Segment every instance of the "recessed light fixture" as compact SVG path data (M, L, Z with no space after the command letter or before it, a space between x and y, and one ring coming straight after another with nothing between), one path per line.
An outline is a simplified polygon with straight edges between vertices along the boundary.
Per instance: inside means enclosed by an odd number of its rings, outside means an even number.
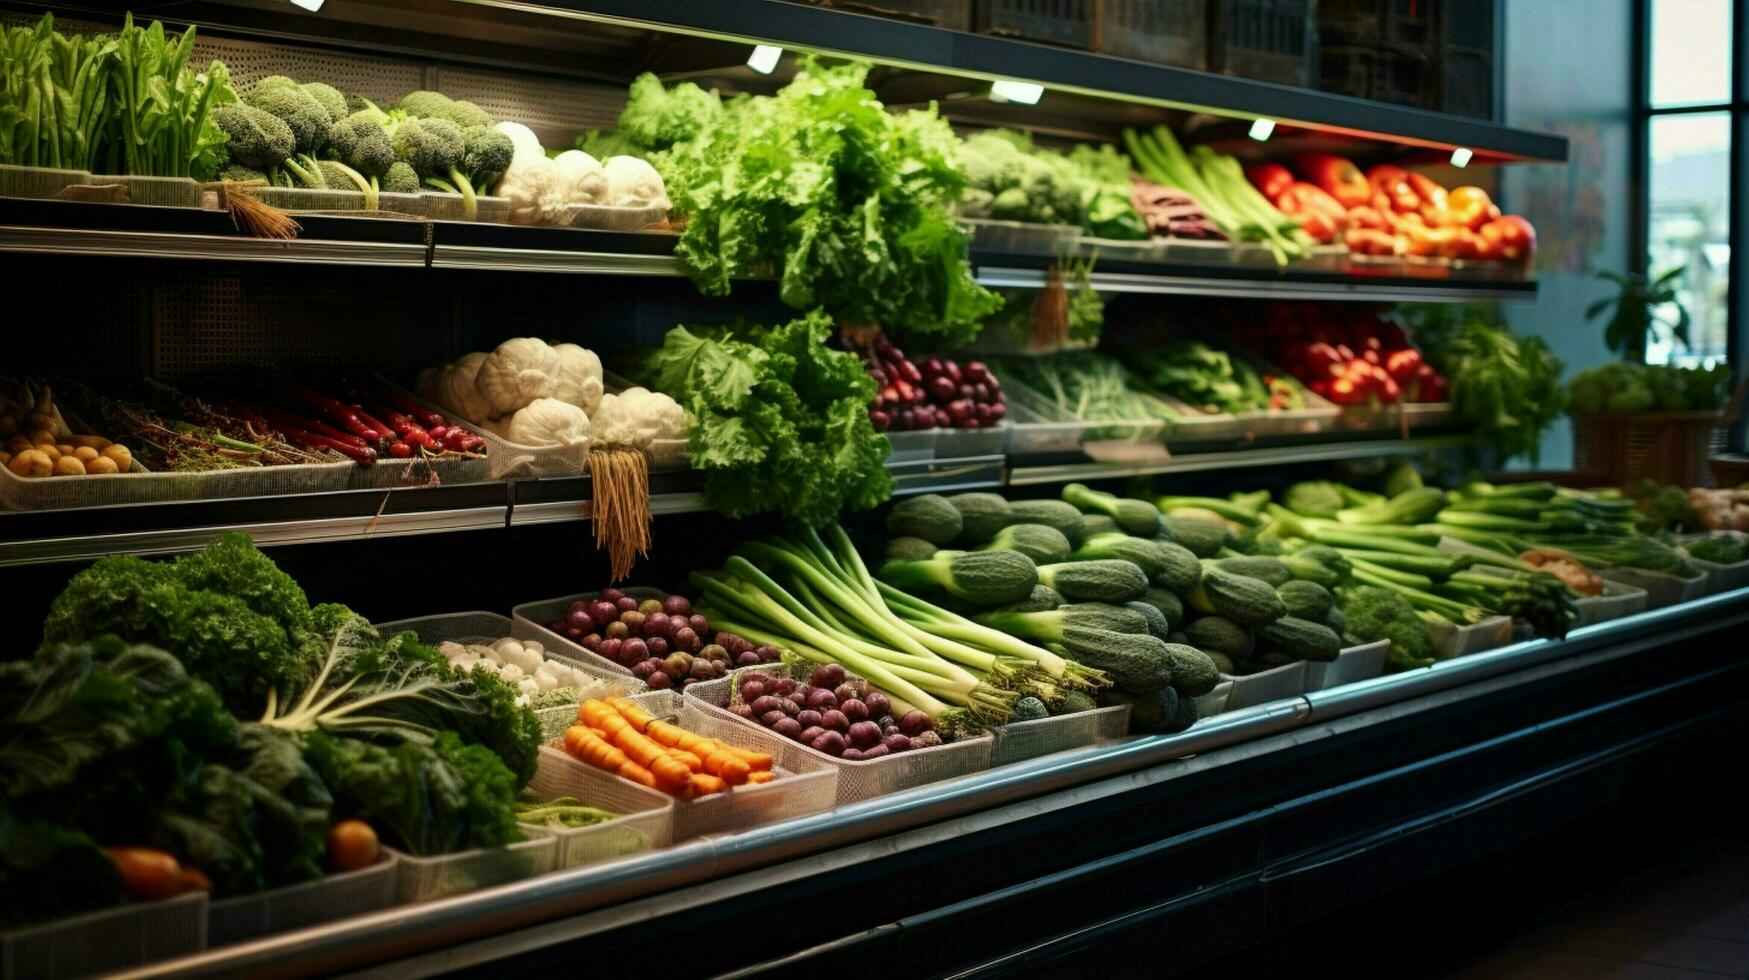
M999 80L992 83L990 94L993 100L1000 102L1012 102L1030 105L1037 104L1042 96L1044 90L1042 85L1011 80Z
M326 0L289 0L293 5L310 12L319 12Z
M1458 168L1463 168L1473 159L1473 153L1471 149L1464 147L1459 147L1454 149L1451 155L1450 160L1451 165Z
M777 66L783 53L783 47L768 45L756 45L746 63L748 67L761 74L771 74Z
M1254 121L1249 130L1249 137L1260 142L1270 139L1276 125L1274 119L1264 118L1259 118Z

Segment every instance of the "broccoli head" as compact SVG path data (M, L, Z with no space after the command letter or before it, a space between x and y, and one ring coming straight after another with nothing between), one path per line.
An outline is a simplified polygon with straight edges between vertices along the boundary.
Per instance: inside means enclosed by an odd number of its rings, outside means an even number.
M477 191L488 192L508 168L514 155L514 144L507 135L489 126L475 126L463 130L464 150L461 171Z
M410 116L423 119L444 119L461 128L476 126L490 127L494 121L489 114L474 103L466 100L454 100L438 92L421 90L410 93L401 99L398 108Z
M395 159L393 146L387 132L369 111L362 111L345 117L332 127L327 155L344 163L366 177L382 177Z
M227 104L214 109L211 115L215 123L227 136L227 147L231 163L257 170L265 170L277 166L293 153L296 139L286 122L274 115L248 104Z
M417 172L407 163L397 159L385 171L380 181L380 190L387 193L417 193L420 189L420 181Z
M270 76L253 87L243 101L248 104L271 114L284 121L293 133L296 153L314 153L322 149L327 143L332 122L329 112L316 98L283 76Z
M1388 640L1391 644L1388 662L1399 667L1417 667L1430 665L1436 660L1429 625L1420 617L1406 599L1395 591L1371 586L1338 589L1337 595L1339 606L1345 618L1347 634L1364 641Z
M369 185L363 176L341 162L334 160L321 160L316 162L316 166L325 186L332 190L358 191L369 194Z
M268 175L263 171L233 163L223 168L216 177L216 180L243 183L259 181L265 182L269 180Z
M1335 483L1328 481L1303 481L1289 486L1284 494L1283 503L1286 508L1301 516L1331 519L1346 505L1340 489Z
M318 102L327 112L331 122L338 122L350 113L346 98L338 89L325 83L313 82L303 84L298 87Z
M445 176L461 162L466 147L461 130L452 121L436 118L409 118L395 123L390 133L392 146L397 160L407 163L422 178Z

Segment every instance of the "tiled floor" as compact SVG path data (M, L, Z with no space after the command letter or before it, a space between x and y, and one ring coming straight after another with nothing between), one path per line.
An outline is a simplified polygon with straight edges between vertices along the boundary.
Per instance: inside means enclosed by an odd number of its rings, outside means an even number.
M1520 933L1508 946L1445 975L1446 980L1520 980L1524 978L1582 978L1604 980L1703 980L1720 977L1749 977L1749 844L1740 836L1708 839L1665 866L1645 869L1603 893L1585 896ZM1622 846L1631 846L1632 828L1623 828ZM1610 861L1610 855L1598 854L1598 861Z

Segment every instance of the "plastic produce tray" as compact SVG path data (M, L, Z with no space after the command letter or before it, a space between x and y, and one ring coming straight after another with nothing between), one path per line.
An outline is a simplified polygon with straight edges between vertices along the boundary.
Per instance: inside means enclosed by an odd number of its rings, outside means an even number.
M545 476L573 476L585 473L589 447L587 443L577 446L527 446L511 442L468 420L461 420L464 426L482 438L487 446L487 479L534 478ZM444 409L384 378L385 383L393 385L414 402L447 418L460 419L459 414Z
M1083 419L1059 407L1044 395L997 369L992 369L999 379L1007 400L1011 405L1018 404L1041 420L1072 427L1077 446L1089 455L1098 458L1122 455L1124 445L1160 442L1168 423L1164 419L1098 420Z
M1646 607L1647 597L1646 590L1618 582L1605 580L1601 596L1579 598L1575 603L1579 615L1574 624L1575 628L1615 619L1643 611Z
M1656 609L1693 600L1707 593L1709 575L1704 571L1689 579L1672 574L1647 571L1635 568L1618 567L1600 570L1598 574L1605 579L1644 589L1647 594L1646 609Z
M889 431L885 433L892 445L892 450L888 460L895 462L909 462L930 460L936 456L935 447L940 430L932 428L919 430Z
M972 230L972 247L982 250L1012 254L1055 256L1064 254L1073 248L1081 235L1081 229L1075 226L968 217L962 219Z
M600 591L522 603L512 608L512 617L524 633L548 644L549 648L568 651L568 655L580 661L589 661L594 672L628 679L643 687L642 683L627 669L582 647L573 641L549 629L546 624L565 614L573 602L580 601L588 602L600 598ZM667 593L653 588L632 586L621 589L624 594L642 601L646 599L666 599Z
M200 472L147 472L136 462L134 471L125 474L24 478L0 466L0 505L12 510L63 509L133 503L316 493L347 489L355 464L348 459L334 463L252 467Z
M786 747L794 743L724 712L710 711L698 697L686 698L671 690L650 692L635 699L652 715L674 723L697 735L714 738L740 748L771 754L779 778L764 784L739 786L727 792L690 800L674 800L673 841L682 841L705 834L725 833L827 810L835 805L839 770L801 754L786 755ZM588 777L635 785L619 777L580 763Z
M949 428L936 430L935 454L938 459L960 459L1003 454L1009 441L1010 424L1005 420L988 428L970 429Z
M1127 704L1107 707L1035 720L1010 723L993 730L995 741L990 760L990 767L1001 766L1053 753L1092 745L1128 734L1130 708Z
M0 933L0 976L8 980L54 980L122 970L137 965L201 951L207 947L207 893L199 892L151 903L133 903L43 924Z
M445 640L460 642L489 642L506 637L539 640L546 649L545 658L580 670L586 674L623 685L628 695L646 691L646 686L630 673L559 636L523 620L488 612L463 612L401 620L376 625L385 635L412 630L422 643L432 645ZM536 710L545 739L556 737L575 720L578 705L573 704Z
M23 198L53 198L66 187L89 183L91 176L89 171L8 165L0 165L0 196Z
M396 858L388 852L372 866L354 871L330 874L322 878L255 894L209 902L207 913L207 937L210 947L230 944L277 932L288 931L389 907L396 901Z
M1076 452L1079 448L1084 427L1080 422L1062 418L1049 405L1043 405L1026 398L1015 398L1013 393L1005 390L1007 413L1005 420L1010 423L1006 452L1010 455L1040 455Z
M1690 561L1696 568L1706 573L1707 577L1704 595L1734 590L1749 585L1749 561L1725 564L1696 559L1691 556ZM1713 532L1713 534L1728 534L1739 539L1749 538L1749 536L1739 531ZM1680 539L1685 543L1707 535L1688 535Z
M788 769L807 769L824 766L838 771L836 803L846 804L983 770L990 766L995 742L993 736L983 735L924 749L916 749L868 761L840 759L769 731L759 724L729 712L734 674L724 678L692 684L686 689L685 700L723 723L750 730L782 744L778 763ZM802 679L808 670L779 664L763 669L769 676Z
M1299 661L1253 674L1241 676L1225 675L1233 683L1225 708L1228 712L1299 695L1309 690L1305 661Z
M1506 616L1493 616L1474 624L1460 627L1448 624L1433 624L1431 630L1436 658L1443 660L1484 651L1506 645L1513 641L1513 620Z
M554 870L558 840L544 829L523 826L526 840L497 848L483 848L427 857L417 857L390 849L396 859L397 903L414 904L547 873Z
M1333 662L1306 662L1306 691L1323 690L1377 677L1383 674L1390 643L1387 639L1343 648Z
M555 869L569 869L669 845L673 838L674 800L666 795L611 776L575 759L556 745L541 746L538 768L525 791L544 801L568 796L623 816L584 828L542 828L556 839Z
M1235 682L1230 678L1224 678L1209 692L1192 699L1197 706L1198 723L1226 711Z

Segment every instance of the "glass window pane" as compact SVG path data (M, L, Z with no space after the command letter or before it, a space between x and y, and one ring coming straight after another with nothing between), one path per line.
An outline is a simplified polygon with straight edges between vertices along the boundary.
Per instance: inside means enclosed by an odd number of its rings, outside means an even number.
M1729 162L1731 116L1723 112L1654 117L1650 122L1649 220L1648 224L1649 272L1655 274L1680 266L1684 268L1678 297L1690 316L1690 350L1672 344L1668 331L1656 329L1647 349L1648 361L1688 363L1723 359L1726 351L1727 288L1730 273L1729 208L1731 177ZM1674 308L1659 311L1666 320L1674 318Z
M1732 0L1651 0L1651 68L1650 103L1655 107L1724 103L1729 101L1731 92Z

